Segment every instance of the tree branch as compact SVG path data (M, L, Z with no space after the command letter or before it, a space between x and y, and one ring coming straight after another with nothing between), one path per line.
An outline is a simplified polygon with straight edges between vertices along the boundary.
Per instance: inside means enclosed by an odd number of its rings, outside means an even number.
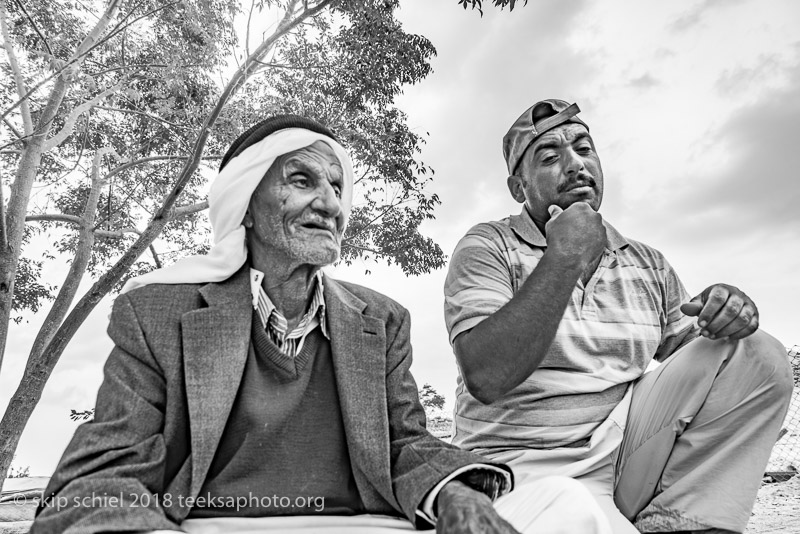
M174 209L171 219L176 219L190 214L197 213L203 211L209 207L208 200L189 205L178 207Z
M42 214L38 215L31 215L26 217L26 222L34 222L38 221L51 222L62 222L72 224L81 228L85 227L85 221L79 216L63 214ZM104 238L114 238L118 239L124 237L125 234L132 234L141 235L141 232L136 229L131 227L127 227L116 231L97 229L92 230L97 237Z
M176 124L159 117L141 111L118 108L98 105L97 108L109 111L115 111L125 113L141 115L150 119L164 123L174 128L182 129L186 130L190 129L190 128Z
M116 231L97 229L94 230L94 234L99 238L112 239L119 239L123 238L126 234L130 234L141 235L142 232L132 227L129 227Z
M6 223L5 203L3 189L3 185L0 180L0 250L4 251L7 250L8 242Z
M21 99L20 108L23 124L23 130L27 136L33 134L33 124L28 101L23 97L27 94L26 85L17 58L8 29L7 22L7 12L5 0L0 3L0 32L14 78L17 92ZM4 119L7 114L3 114Z
M144 63L142 64L127 64L114 67L110 67L100 71L92 73L93 76L101 76L110 72L135 68L137 69L146 68L168 68L165 64ZM186 68L198 66L200 64L187 64L177 67L180 68Z
M3 118L3 122L5 123L18 139L21 139L25 136L17 130L11 122L6 119L8 118Z
M139 159L119 166L109 171L105 178L107 180L114 176L131 168L153 161L184 161L190 158L188 156L164 155L162 156L152 156ZM213 155L209 156L204 156L199 159L203 160L209 160L220 159L223 157L219 155Z
M383 257L392 255L389 253L380 251L361 246L353 244L347 241L342 241L342 247L348 247L359 250L372 253Z
M156 268L162 268L162 265L157 253L152 243L151 243L149 247L149 249L153 258Z
M83 226L84 223L81 217L75 215L61 214L40 214L38 215L29 215L24 218L26 222L44 221L55 222L67 222L79 226Z
M323 65L301 66L295 66L286 64L282 64L271 62L266 62L256 61L256 63L265 67L277 68L281 68L291 70L307 70L320 69L328 67L330 65Z
M25 9L23 4L20 0L16 0L16 3L20 9L29 21L50 55L53 56L52 50L47 40L40 31L37 26L35 22Z
M123 82L120 82L106 89L91 99L76 107L73 110L67 118L62 129L50 138L45 141L43 148L44 151L48 151L58 146L68 138L72 133L78 118L84 113L90 110L100 101L104 99L119 88ZM96 107L102 108L101 105Z

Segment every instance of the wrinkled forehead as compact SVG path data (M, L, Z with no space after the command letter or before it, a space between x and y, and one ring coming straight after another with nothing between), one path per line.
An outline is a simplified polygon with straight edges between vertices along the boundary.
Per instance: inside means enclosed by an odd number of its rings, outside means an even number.
M587 128L581 124L573 123L565 123L545 132L538 137L527 150L530 151L534 150L538 147L556 144L569 144L573 143L577 140L584 139L588 139L593 145L593 140Z
M295 150L283 155L280 159L283 163L290 163L294 161L317 163L324 163L335 169L339 176L343 175L344 164L332 146L323 140L318 140L308 146Z

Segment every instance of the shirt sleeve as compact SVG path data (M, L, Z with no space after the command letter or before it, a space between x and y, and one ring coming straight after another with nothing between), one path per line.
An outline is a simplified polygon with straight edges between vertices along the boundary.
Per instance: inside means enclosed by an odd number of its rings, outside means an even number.
M699 336L699 328L696 324L696 318L681 313L680 307L683 303L688 302L691 298L672 266L665 259L664 307L665 324L659 346L656 352L655 359L662 362L683 346Z
M488 224L481 224L471 229L456 247L451 260L444 288L445 299L444 312L450 343L461 333L469 330L494 313L512 299L514 292L512 281L511 264L508 253L502 245L502 239L498 231Z

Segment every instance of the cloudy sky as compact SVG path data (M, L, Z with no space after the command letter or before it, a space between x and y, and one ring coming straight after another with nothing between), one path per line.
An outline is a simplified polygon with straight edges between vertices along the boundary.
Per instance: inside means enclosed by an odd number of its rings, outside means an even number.
M800 118L800 4L795 0L593 1L533 0L509 13L485 5L484 16L460 8L455 0L402 0L399 16L409 31L427 36L437 48L433 74L406 92L400 102L413 128L430 134L421 159L437 171L431 189L443 200L435 219L423 228L449 254L465 231L478 222L499 219L520 209L507 192L500 140L514 119L537 100L554 97L578 103L593 135L604 169L606 188L601 214L625 235L660 249L675 267L692 295L712 283L724 281L744 289L760 307L762 327L788 346L800 344L800 154L798 146ZM30 466L32 474L50 475L76 425L67 419L69 408L84 409L92 406L110 344L105 335L108 305L97 308L66 350L23 437L14 466ZM358 265L333 271L336 276L368 285L398 300L411 311L416 380L430 383L452 403L456 371L442 316L443 271L406 279L398 269ZM13 330L0 381L0 407L4 407L21 374L22 362L38 325L34 321Z

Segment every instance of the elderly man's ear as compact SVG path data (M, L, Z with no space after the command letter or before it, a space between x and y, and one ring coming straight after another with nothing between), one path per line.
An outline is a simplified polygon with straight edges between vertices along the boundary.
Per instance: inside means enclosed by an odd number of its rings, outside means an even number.
M512 175L507 177L507 186L510 192L512 197L519 203L524 203L526 199L524 193L524 187L523 180L520 176Z
M242 221L242 225L246 228L252 228L254 223L253 218L251 215L249 210L247 210L244 216Z

